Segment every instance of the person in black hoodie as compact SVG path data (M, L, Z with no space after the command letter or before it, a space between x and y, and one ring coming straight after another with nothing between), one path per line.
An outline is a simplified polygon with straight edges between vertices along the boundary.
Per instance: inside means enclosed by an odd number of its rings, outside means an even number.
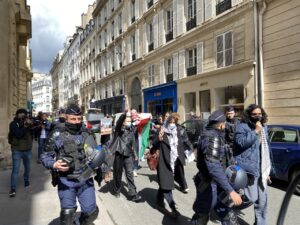
M131 115L125 111L119 118L116 124L113 139L111 146L111 150L115 156L113 167L113 186L115 195L118 199L120 196L123 168L125 169L125 172L128 183L128 188L130 197L132 201L137 202L141 200L141 196L137 194L136 187L134 183L133 166L133 159L137 160L137 157L135 149L136 142L135 141L134 132L132 128L132 122Z
M15 197L16 194L17 178L19 171L21 159L23 161L25 173L24 171L24 186L27 187L30 185L29 179L30 173L30 166L32 154L32 149L33 133L31 128L32 122L28 117L28 112L24 109L18 109L16 112L16 116L10 124L9 129L9 144L11 145L12 155L12 162L11 185L11 189L9 195L11 197Z

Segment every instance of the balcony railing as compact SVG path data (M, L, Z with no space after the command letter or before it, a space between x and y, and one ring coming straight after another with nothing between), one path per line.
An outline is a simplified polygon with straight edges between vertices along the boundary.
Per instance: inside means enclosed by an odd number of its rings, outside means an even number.
M167 74L166 77L166 82L172 82L173 80L173 73L169 74Z
M131 19L131 23L134 23L135 21L135 17L134 15Z
M191 76L196 74L197 72L197 68L198 67L195 66L187 68L187 76Z
M154 50L154 43L153 42L149 44L148 47L148 52L150 52Z
M135 61L136 59L136 54L132 54L132 61Z
M221 2L216 5L216 15L220 14L231 8L232 6L231 0L225 0Z
M153 4L153 0L150 0L148 3L148 10Z
M173 31L171 31L165 35L166 41L167 42L173 39Z
M196 27L196 17L191 18L186 24L186 28L188 32L190 30L195 27Z

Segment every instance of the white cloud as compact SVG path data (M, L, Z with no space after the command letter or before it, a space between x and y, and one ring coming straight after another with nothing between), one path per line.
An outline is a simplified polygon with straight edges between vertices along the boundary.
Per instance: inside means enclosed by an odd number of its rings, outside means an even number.
M31 7L32 23L32 33L31 46L33 54L33 70L48 73L52 65L53 58L56 54L63 46L66 36L71 36L75 31L75 27L81 25L81 14L87 11L88 5L93 3L95 0L28 0L27 3Z

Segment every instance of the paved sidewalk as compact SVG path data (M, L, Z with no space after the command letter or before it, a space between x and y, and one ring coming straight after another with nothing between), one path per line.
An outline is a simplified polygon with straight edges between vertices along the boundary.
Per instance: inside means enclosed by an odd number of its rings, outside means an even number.
M49 172L40 164L35 163L37 158L35 152L38 152L35 148L31 164L31 184L29 188L24 188L23 175L23 168L22 163L19 174L19 178L17 186L17 195L13 198L9 198L10 180L11 169L4 170L0 170L0 225L59 225L59 220L60 206L56 188L53 187L50 182L51 178ZM94 223L96 225L112 225L114 224L108 214L100 198L101 193L97 192L96 194L97 198L97 204L100 210L98 218Z

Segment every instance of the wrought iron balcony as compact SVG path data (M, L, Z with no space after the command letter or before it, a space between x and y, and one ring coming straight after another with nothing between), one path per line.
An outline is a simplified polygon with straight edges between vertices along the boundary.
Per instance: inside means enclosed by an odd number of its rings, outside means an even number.
M187 76L189 76L196 75L197 71L197 68L198 67L195 66L187 68Z
M186 24L186 30L188 31L195 27L196 27L196 17L194 17L190 19Z
M232 6L231 0L225 0L221 2L216 5L216 15L220 14L231 8Z
M154 50L154 43L153 42L149 44L148 47L148 52L150 52Z
M173 39L173 31L171 31L165 35L166 41L167 42Z
M167 74L166 77L166 82L172 82L173 80L173 73L169 74Z

